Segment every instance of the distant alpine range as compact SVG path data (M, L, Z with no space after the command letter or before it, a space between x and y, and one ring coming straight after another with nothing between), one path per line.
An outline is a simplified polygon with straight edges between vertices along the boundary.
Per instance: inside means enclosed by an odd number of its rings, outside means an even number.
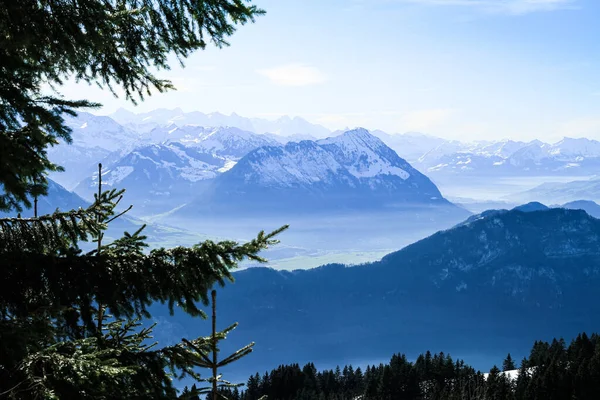
M581 190L569 196L570 187L551 189L562 191L555 202L551 196L542 196L541 201L559 203L583 199L597 200L590 175L594 175L600 166L600 142L588 139L564 139L556 143L504 141L468 143L447 140L418 133L393 134L360 128L332 132L298 117L282 117L274 121L218 113L184 112L180 109L160 109L140 115L121 109L109 116L98 116L83 112L66 120L73 131L73 145L57 146L48 151L52 160L66 168L65 172L52 174L50 178L89 201L97 184L97 162L103 163L103 186L127 188L128 201L136 204L136 212L143 216L173 212L173 216L214 211L246 210L280 212L287 205L316 212L333 208L366 209L413 207L452 206L436 186L436 181L519 176L582 176L590 190ZM511 199L518 202L535 200L539 191Z

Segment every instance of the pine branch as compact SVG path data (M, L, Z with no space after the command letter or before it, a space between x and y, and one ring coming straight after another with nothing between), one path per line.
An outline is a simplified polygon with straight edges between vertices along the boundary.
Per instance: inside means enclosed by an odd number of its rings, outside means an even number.
M110 190L96 196L94 201L88 208L63 212L57 211L52 214L30 218L0 218L0 254L14 252L40 252L46 254L66 253L71 249L77 249L80 241L88 241L92 238L100 236L107 226L105 220L109 220L115 213L115 199L122 195L124 191Z
M86 254L74 250L66 251L60 255L18 251L5 251L0 254L3 258L3 276L5 290L0 291L0 309L19 317L25 317L41 307L56 309L68 305L76 308L86 326L92 323L93 315L86 312L94 301L105 306L109 313L119 318L148 317L147 307L154 302L167 303L172 314L176 306L192 316L207 317L197 303L208 304L207 293L214 284L224 285L225 280L234 281L230 271L245 258L259 259L257 253L277 242L273 237L283 229L278 229L272 233L259 235L256 239L242 245L229 241L216 243L208 241L190 248L156 249L144 254L142 237L135 235L127 235L113 243L103 246L99 255L96 250Z

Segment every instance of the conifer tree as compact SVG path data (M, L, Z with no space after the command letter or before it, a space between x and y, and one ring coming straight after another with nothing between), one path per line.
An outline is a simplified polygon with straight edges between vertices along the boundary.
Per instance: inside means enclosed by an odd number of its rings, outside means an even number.
M505 371L511 371L516 369L514 362L510 354L511 353L509 353L503 362L503 365L502 370Z
M142 228L111 243L103 243L104 232L112 221L120 216L115 211L124 191L112 190L96 194L94 203L86 209L28 219L16 218L0 219L0 249L5 285L0 295L0 390L8 399L134 398L176 399L178 395L171 380L188 376L202 382L196 367L204 367L207 356L236 325L210 336L186 340L176 345L156 349L149 344L154 326L143 328L141 320L150 316L147 307L154 302L167 303L171 311L178 307L192 316L205 316L198 303L208 304L207 293L212 286L233 280L230 270L245 257L264 263L258 252L276 243L275 236L286 227L269 234L260 233L256 239L242 245L231 241L216 243L208 241L190 248L156 249L146 253ZM81 241L95 241L98 247L86 254L79 246ZM222 362L231 362L248 353L252 348L248 346Z
M252 352L254 344L254 341L219 361L218 358L218 343L220 339L216 326L216 290L211 290L212 310L212 332L210 338L210 355L206 354L205 348L199 348L193 343L184 338L183 342L193 349L199 354L201 359L196 361L194 365L208 369L213 373L207 381L212 385L210 387L192 390L193 395L210 393L212 399L227 398L219 394L222 389L236 388L242 385L237 385L225 380L219 375L218 370L223 367L236 361ZM227 334L237 327L237 322L224 330L220 335Z
M149 317L148 307L155 302L166 303L172 313L176 307L193 316L205 317L199 303L207 304L209 288L232 280L230 270L246 257L261 262L260 251L276 243L277 232L263 233L248 243L206 241L190 248L156 249L146 253L142 229L108 244L101 241L108 224L119 215L115 212L123 191L98 192L91 207L39 216L36 208L34 218L0 218L0 257L3 269L3 288L0 292L0 393L10 399L135 398L174 399L178 394L171 381L186 376L201 380L195 366L210 352L216 338L224 339L226 331L163 348L148 345L153 327L142 328L142 320ZM168 55L175 55L181 63L191 52L205 48L210 41L222 48L237 25L252 21L265 12L240 0L108 0L22 1L0 0L0 183L0 211L21 210L46 193L48 172L61 170L47 158L47 147L70 141L70 130L64 123L63 115L76 115L77 109L100 106L85 100L63 99L59 92L61 83L70 78L107 88L115 94L122 88L126 98L134 103L155 91L174 89L171 83L154 75L154 71L169 69ZM94 251L84 252L79 245L85 241L98 244ZM52 91L43 94L42 85L51 85Z
M527 400L527 392L529 385L531 381L531 375L529 369L528 361L525 357L521 362L518 375L515 384L515 397L520 400Z

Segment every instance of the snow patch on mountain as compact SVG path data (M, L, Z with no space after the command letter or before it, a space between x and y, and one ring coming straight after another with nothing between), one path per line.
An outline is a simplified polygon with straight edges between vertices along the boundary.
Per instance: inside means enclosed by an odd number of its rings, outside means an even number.
M105 169L102 173L102 180L104 185L109 186L114 186L119 183L134 171L133 166L118 166L113 169Z
M277 185L290 187L300 184L311 184L317 182L328 182L331 177L343 169L334 157L314 142L304 141L299 143L289 143L284 147L264 147L257 150L252 154L252 160L248 164L254 171L260 171L258 179L265 185ZM246 181L249 182L252 178L256 178L256 174L246 174Z
M389 148L379 139L370 133L365 129L360 128L354 130L348 131L338 136L321 140L316 143L323 146L333 153L337 161L347 167L350 174L358 178L372 178L381 175L394 175L406 180L411 176L408 172L397 165L392 165L393 158L382 156L382 148L386 154Z

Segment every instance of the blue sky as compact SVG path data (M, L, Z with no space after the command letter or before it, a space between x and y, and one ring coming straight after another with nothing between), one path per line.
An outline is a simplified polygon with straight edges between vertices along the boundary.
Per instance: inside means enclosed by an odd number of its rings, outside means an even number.
M231 39L231 47L220 50L211 48L190 57L184 70L177 66L160 74L172 79L179 91L165 94L156 94L136 107L110 94L85 85L66 84L63 93L70 97L86 97L104 103L103 115L122 107L140 112L162 107L180 107L187 111L219 112L273 118L281 115L300 116L333 129L358 126L395 133L418 131L453 139L494 139L503 138L557 140L564 136L600 138L600 0L256 0L252 2L266 9L267 15L257 19L256 24L241 27Z

